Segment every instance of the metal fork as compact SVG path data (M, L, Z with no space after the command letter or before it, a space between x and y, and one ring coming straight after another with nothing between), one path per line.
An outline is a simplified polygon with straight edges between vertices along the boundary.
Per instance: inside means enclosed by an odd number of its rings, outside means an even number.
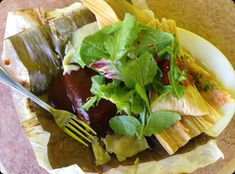
M1 66L0 67L0 82L1 82L17 90L32 100L46 110L51 113L54 118L55 121L60 128L70 136L86 146L88 146L89 145L85 142L90 142L94 138L92 134L96 135L96 132L86 123L80 120L78 120L77 116L67 111L63 110L59 110L54 108L43 101L33 94L27 90L13 79L5 69Z

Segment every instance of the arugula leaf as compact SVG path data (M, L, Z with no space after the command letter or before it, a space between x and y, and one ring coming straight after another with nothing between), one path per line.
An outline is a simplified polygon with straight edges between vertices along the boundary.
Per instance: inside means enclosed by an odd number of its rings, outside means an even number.
M129 89L124 86L121 85L122 82L119 80L115 80L111 83L106 84L105 82L105 78L101 75L96 75L92 77L92 80L91 93L95 95L95 97L90 99L85 104L84 108L89 109L94 103L99 101L102 98L110 101L116 105L119 112L120 111L124 111L129 115L130 115L132 111L131 104L132 103L135 91ZM135 111L141 111L143 106L140 100L138 103L135 103Z
M151 54L147 52L146 52L140 56L140 57L133 60L129 60L122 70L122 78L125 83L126 86L130 88L135 88L135 84L138 83L142 86L145 86L151 83L152 82L154 77L157 73L157 66Z
M162 80L156 79L155 79L152 84L155 91L157 91L161 94L160 95L157 100L157 101L161 99L171 92L172 90L172 86L170 85L165 85L160 81Z
M107 26L98 31L100 33L102 33L106 35L111 35L118 31L119 31L123 24L122 23L124 22L120 22L110 25Z
M86 65L82 59L80 55L80 51L81 47L79 47L77 51L75 53L73 58L74 62L78 63L83 69Z
M147 107L148 111L151 112L149 101L147 96L145 88L137 83L135 86L135 89L137 92L145 102Z
M180 99L183 95L185 91L185 89L180 83L179 75L178 71L179 73L178 67L175 66L175 69L173 69L174 66L173 67L173 63L171 63L172 68L171 68L172 70L169 71L168 76L170 83L172 87L172 91L171 91L174 97L177 97L175 98Z
M162 132L165 129L170 127L179 120L181 119L180 115L178 113L162 111L158 111L160 112L155 112L149 115L146 126L145 125L144 131L144 135L147 136L151 136L153 134L157 133L157 134Z
M139 113L139 117L138 120L140 121L141 125L140 135L139 136L140 138L144 136L144 130L146 123L147 115L145 114L147 114L145 110L143 110L143 111Z
M144 102L138 93L134 93L132 98L130 100L131 112L136 115L138 115L141 111L142 113L143 108L145 107L145 103Z
M141 128L141 123L135 117L131 116L128 116L125 115L121 116L117 116L110 119L109 124L113 131L120 134L128 136L135 136L139 137Z
M182 74L178 67L177 68L176 61L176 55L178 51L178 43L177 45L175 38L170 47L169 45L163 49L158 53L158 56L161 56L165 54L165 53L169 53L170 55L170 71L168 72L168 76L172 89L171 91L172 95L178 99L182 97L185 91L185 89L180 83L180 82L182 78Z
M183 81L187 79L186 75L187 69L186 68L184 69L183 70L180 74L178 79L179 81Z
M88 109L96 104L98 104L101 98L99 94L102 93L100 89L101 87L101 86L105 85L105 78L101 75L96 75L91 78L92 84L91 88L90 90L93 95L94 93L94 96L90 97L89 100L88 100L82 105L82 109L86 110L90 110Z

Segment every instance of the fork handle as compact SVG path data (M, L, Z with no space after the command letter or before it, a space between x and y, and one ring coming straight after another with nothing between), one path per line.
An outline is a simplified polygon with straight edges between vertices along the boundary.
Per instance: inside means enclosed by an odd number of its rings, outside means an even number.
M0 67L0 82L1 82L15 89L23 94L29 98L42 107L46 110L50 112L50 113L54 111L55 109L43 101L33 94L27 90L21 85L15 81L7 71L1 66Z

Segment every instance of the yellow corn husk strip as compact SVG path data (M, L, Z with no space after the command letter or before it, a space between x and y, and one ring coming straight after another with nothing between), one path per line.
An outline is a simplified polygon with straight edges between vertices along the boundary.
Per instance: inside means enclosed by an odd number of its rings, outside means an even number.
M167 129L165 130L160 134L155 134L155 136L158 140L160 143L168 153L169 154L171 155L175 153L178 149L179 148L168 132Z
M116 14L112 8L103 0L81 0L81 2L85 4L85 6L89 8L95 15L99 24L100 28L104 27L104 26L112 24L118 22L119 20L118 16Z
M125 0L106 0L106 1L112 8L115 12L119 19L123 20L125 15L125 13L129 13L135 16L136 16L137 20L142 23L147 24L152 20L152 18L136 7Z
M215 107L218 108L227 103L230 103L234 101L228 91L226 91L217 86L216 87L207 91L201 91L201 94L204 99L209 103Z
M188 133L188 129L185 128L183 124L180 121L176 123L171 127L167 130L167 131L174 141L178 147L185 145L191 138Z
M188 141L192 138L188 132L188 129L183 125L181 121L179 121L171 127L167 129L166 129L160 134L155 134L155 136L167 152L171 155L175 153L179 148L180 147L184 146Z
M194 117L190 116L183 116L182 120L181 121L181 122L187 130L187 132L191 138L196 136L200 134L202 131L199 127L195 126L195 122L193 121Z
M199 126L194 119L195 118L191 116L190 115L191 119L186 118L185 121L181 121L176 124L178 125L175 125L165 130L161 133L160 134L156 134L155 136L167 152L171 155L175 153L179 148L184 146L188 141L194 137L195 137L203 132ZM180 127L179 125L180 122Z

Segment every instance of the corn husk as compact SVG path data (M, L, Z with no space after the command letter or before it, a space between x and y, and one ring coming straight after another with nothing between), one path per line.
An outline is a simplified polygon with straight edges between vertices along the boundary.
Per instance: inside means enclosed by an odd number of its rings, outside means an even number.
M140 9L126 1L127 0L121 0L117 1L113 0L106 0L106 1L115 12L119 19L123 20L125 15L125 13L129 13L135 16L136 16L137 20L142 23L147 24L153 19L148 15L142 12Z
M116 14L112 8L103 0L96 0L92 1L88 0L81 0L85 5L87 7L95 14L100 27L101 28L102 28L107 25L118 22L119 20L118 16Z
M182 147L191 139L201 134L201 133L205 133L221 118L221 114L212 106L206 101L202 97L195 87L189 85L186 89L184 96L178 100L174 98L169 94L161 100L158 100L152 104L152 110L155 111L163 110L176 111L182 114L182 119L175 124L171 127L165 130L160 134L156 134L155 136L168 153L172 155L181 147Z

